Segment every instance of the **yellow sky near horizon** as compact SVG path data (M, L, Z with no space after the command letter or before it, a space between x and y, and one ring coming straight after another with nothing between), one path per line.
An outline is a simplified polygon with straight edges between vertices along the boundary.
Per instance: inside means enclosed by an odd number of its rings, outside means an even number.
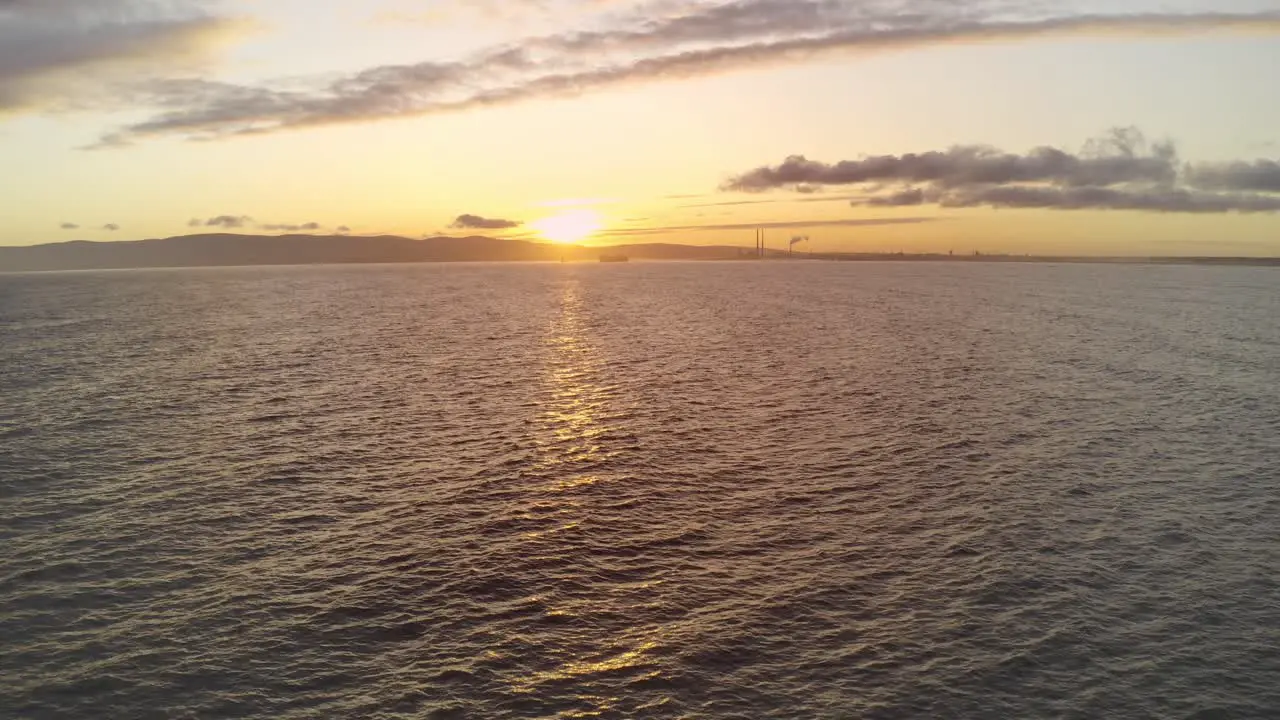
M1259 91L1267 68L1280 67L1279 2L1132 3L1107 24L1058 34L1024 30L918 40L882 52L883 41L852 19L836 29L865 43L838 53L779 52L767 62L713 59L711 54L799 41L827 27L795 10L780 15L758 0L681 0L667 16L640 15L643 4L621 0L604 9L581 0L557 0L542 10L428 13L411 0L376 3L363 12L340 3L192 2L192 18L235 18L252 31L220 38L217 50L169 77L125 68L110 57L84 60L96 83L119 83L122 102L104 103L40 53L0 52L0 153L22 172L7 179L0 245L162 237L198 231L276 232L313 223L324 233L347 227L354 234L468 233L523 237L569 209L556 201L595 197L601 226L585 243L668 242L751 245L751 225L764 225L781 247L791 235L809 235L814 250L1131 255L1280 255L1280 186L1267 174L1280 156L1280 94ZM1057 147L1081 162L1084 143L1117 126L1136 126L1154 140L1176 140L1173 185L1152 175L1084 182L1060 169L987 181L960 157L938 178L896 169L860 183L845 182L837 169L876 156L940 153L961 145L992 145L1030 167L1036 147ZM725 182L759 168L776 169L793 154L817 163L815 192L797 193L792 182L727 192ZM1182 167L1228 168L1236 160L1250 167L1201 186L1184 183ZM1172 34L1125 19L1158 10L1188 16ZM730 3L773 24L765 36L717 11ZM1066 3L1051 22L1074 23L1097 9L1085 3ZM926 200L901 207L867 205L905 191L920 191ZM707 59L654 74L646 69L693 52ZM1223 32L1205 12L1243 14L1240 28ZM519 227L454 227L465 214ZM613 34L609 51L580 40L585 31ZM25 21L0 12L0 42ZM59 22L93 22L68 15L41 27L57 43ZM463 110L421 110L475 99L486 99ZM174 48L147 47L149 64ZM32 96L33 78L58 80ZM104 136L125 142L87 151ZM517 61L495 52L495 47L520 49ZM1001 27L1009 17L994 15L978 22ZM568 92L547 74L572 77ZM236 225L207 224L217 218L236 218ZM873 225L879 219L920 222ZM413 38L439 40L428 49Z

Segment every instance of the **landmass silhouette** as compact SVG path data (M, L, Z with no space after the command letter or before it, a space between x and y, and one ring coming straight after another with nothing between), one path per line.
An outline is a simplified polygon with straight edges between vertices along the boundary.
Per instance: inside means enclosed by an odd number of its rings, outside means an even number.
M602 246L564 245L478 236L441 236L418 239L390 235L368 236L291 234L287 235L254 235L221 233L188 235L159 239L102 242L76 241L29 246L0 247L0 272L184 267L382 263L465 262L597 262L602 255L621 255L633 260L715 260L758 259L749 247L655 243ZM1212 257L1119 258L1115 257L1059 257L987 254L823 253L792 253L779 249L765 251L765 259L888 260L933 260L999 262L1054 261L1073 262L1138 262L1265 265L1280 266L1280 258Z

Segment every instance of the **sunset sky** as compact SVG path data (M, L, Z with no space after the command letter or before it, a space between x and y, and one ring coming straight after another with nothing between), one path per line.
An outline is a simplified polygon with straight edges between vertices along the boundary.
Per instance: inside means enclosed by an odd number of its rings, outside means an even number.
M0 244L137 239L213 231L424 235L463 234L565 239L600 224L588 243L671 242L750 245L757 225L780 247L791 235L807 235L814 250L1005 252L1130 255L1280 255L1280 0L485 0L0 0L0 158L5 159Z

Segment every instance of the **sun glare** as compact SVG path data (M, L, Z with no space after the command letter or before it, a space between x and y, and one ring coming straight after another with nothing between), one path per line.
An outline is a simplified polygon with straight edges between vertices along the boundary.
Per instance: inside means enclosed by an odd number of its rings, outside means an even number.
M602 227L602 217L597 211L586 209L580 209L562 213L536 221L532 225L543 237L552 242L568 244L580 242L588 238Z

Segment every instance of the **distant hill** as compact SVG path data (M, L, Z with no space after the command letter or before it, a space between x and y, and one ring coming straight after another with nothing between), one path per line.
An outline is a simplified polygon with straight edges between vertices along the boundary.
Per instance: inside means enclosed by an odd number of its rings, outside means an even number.
M720 246L691 246L671 244L645 244L598 248L568 246L484 237L434 237L421 240L394 236L358 237L354 236L202 234L136 241L104 242L78 241L22 247L0 247L0 271L73 270L178 267L360 263L381 263L499 261L596 261L601 252L619 253L638 260L732 259L739 256L740 248Z
M369 263L547 261L596 262L601 254L622 255L635 260L733 260L752 253L748 248L651 243L600 247L569 246L476 236L416 239L394 236L357 237L353 236L203 234L137 241L107 242L76 241L32 246L0 247L0 272L182 267ZM1042 257L1019 255L954 256L933 254L871 253L805 253L794 257L813 260L882 261L1157 263L1233 265L1262 265L1280 267L1280 258L1186 257L1151 258L1095 257ZM786 251L768 250L769 258L787 258Z

